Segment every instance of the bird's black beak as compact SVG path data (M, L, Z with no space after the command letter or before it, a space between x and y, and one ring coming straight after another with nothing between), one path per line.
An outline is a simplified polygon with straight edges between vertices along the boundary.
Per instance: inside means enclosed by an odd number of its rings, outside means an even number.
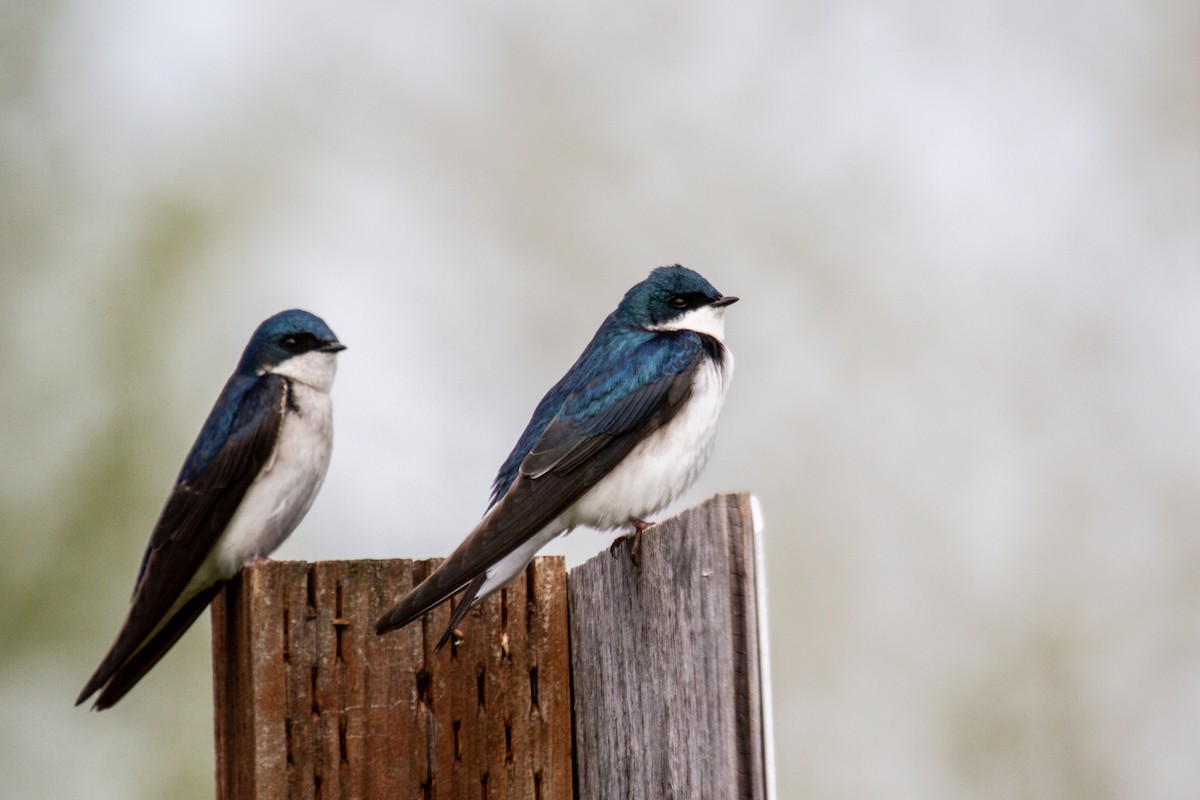
M317 349L321 352L329 352L334 353L342 351L346 349L346 345L336 341L335 341L324 344Z
M740 299L736 296L724 296L708 304L713 307L723 307L731 305Z

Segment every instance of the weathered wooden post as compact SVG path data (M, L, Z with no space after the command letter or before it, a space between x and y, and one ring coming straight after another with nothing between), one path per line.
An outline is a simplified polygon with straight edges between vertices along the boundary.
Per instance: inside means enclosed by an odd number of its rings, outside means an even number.
M769 734L764 716L765 667L760 657L758 571L748 495L722 495L646 532L640 566L602 554L567 575L562 557L538 558L515 583L488 599L461 624L463 640L436 653L432 650L452 611L448 603L408 628L378 638L373 621L404 591L431 572L439 561L263 562L246 568L212 605L218 800L352 798L490 799L551 800L606 798L767 798ZM574 682L574 732L572 728L572 669Z
M765 669L761 656L760 628L762 612L755 538L749 494L721 495L645 532L640 568L602 553L571 571L568 579L578 799L732 798L762 800L773 790L769 774L770 736L764 711Z
M570 703L564 560L541 557L509 588L491 597L463 623L464 641L435 654L432 648L450 615L448 604L421 623L379 638L373 623L406 587L414 585L435 567L438 561L264 562L248 567L212 606L218 800L352 798L535 798L564 800L572 796Z

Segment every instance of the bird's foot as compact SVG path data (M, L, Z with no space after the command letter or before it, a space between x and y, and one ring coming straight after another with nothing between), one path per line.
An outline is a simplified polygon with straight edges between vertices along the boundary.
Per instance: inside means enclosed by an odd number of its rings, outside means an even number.
M626 534L616 537L610 546L610 554L613 558L617 557L616 551L625 541L630 541L630 559L635 565L639 565L639 557L641 550L643 532L654 524L640 519L632 518L628 520L634 529L633 534Z

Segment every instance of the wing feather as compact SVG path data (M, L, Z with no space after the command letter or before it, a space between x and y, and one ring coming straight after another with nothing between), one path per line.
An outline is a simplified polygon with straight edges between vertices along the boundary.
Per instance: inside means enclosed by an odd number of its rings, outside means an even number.
M530 449L511 485L459 547L426 579L377 622L378 633L402 627L426 613L483 575L487 568L508 555L560 515L604 477L642 441L672 420L689 398L696 371L701 364L702 346L697 335L687 332L652 339L620 363L570 395ZM611 400L621 386L626 387L619 400Z
M270 459L278 440L289 389L286 379L271 374L249 381L236 375L231 378L214 407L162 511L142 561L127 617L117 638L75 703L80 704L105 684L130 660L163 622L227 526L263 465ZM208 446L214 441L222 442L219 447Z

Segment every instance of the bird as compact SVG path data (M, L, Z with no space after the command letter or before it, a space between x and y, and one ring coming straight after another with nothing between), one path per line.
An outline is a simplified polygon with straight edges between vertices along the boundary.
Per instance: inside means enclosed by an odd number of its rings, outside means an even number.
M223 586L248 563L263 559L289 536L308 511L326 475L332 449L332 406L330 392L336 373L336 355L345 348L322 319L304 310L290 309L271 316L257 327L207 418L180 471L153 530L138 571L133 595L123 624L113 644L80 693L76 707L99 691L93 710L106 710L125 696L187 631Z
M427 577L376 622L377 635L402 628L462 591L448 626L435 648L441 650L471 608L518 576L546 543L580 525L606 531L632 524L631 556L637 554L646 517L666 507L693 484L708 461L735 360L724 343L724 312L738 297L724 296L696 271L677 264L656 268L624 296L565 375L545 395L495 478L486 514L462 543Z

